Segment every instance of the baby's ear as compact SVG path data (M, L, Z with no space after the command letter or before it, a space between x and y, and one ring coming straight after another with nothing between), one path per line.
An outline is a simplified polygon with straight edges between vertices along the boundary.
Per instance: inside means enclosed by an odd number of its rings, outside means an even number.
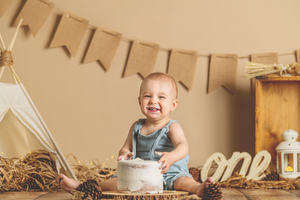
M141 104L140 97L138 97L138 100L140 106Z
M172 104L171 112L175 110L175 109L178 105L179 101L176 99L175 99Z

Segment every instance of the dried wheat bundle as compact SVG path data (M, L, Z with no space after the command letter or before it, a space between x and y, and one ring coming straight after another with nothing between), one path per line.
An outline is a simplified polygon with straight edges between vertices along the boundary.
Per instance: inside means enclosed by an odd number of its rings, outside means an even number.
M288 190L299 189L300 187L300 177L293 179L281 178L281 180L275 181L266 181L262 180L258 181L251 180L247 180L247 178L241 175L240 176L237 172L233 174L231 178L230 178L226 181L219 183L221 187L230 188L236 188L255 189L283 189Z
M27 191L30 189L37 189L45 191L51 191L58 188L58 185L56 180L58 176L55 165L55 160L52 154L44 150L37 150L27 154L24 158L11 158L11 159L0 157L0 192L7 191Z
M279 64L266 64L258 63L247 61L246 64L246 73L248 74L244 75L244 76L249 79L259 76L271 74L279 74L282 76L288 76L293 75L295 76L300 75L300 65L299 63L285 64L287 65Z

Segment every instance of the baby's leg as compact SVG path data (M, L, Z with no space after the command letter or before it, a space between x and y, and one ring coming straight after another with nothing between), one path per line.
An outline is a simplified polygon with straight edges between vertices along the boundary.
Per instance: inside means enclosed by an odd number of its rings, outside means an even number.
M80 184L80 183L74 180L69 178L63 174L60 174L58 178L58 183L61 188L66 191L72 194L73 194L73 191L77 189Z
M58 183L61 188L66 191L72 194L74 190L76 190L80 184L80 183L74 180L69 178L66 176L62 174L60 174L58 178ZM112 178L105 182L100 182L99 185L101 187L102 191L112 191L117 190L117 178L115 177L116 178Z
M199 183L194 180L193 178L186 176L182 176L174 181L174 189L177 190L181 190L189 192L195 194L200 197L202 198L203 196L203 191L205 187L208 183L212 182L212 178L210 177L206 179L203 183Z
M101 187L102 191L116 191L117 189L117 177L113 177L115 178L112 178L108 180L105 182L101 182L99 183L99 187Z

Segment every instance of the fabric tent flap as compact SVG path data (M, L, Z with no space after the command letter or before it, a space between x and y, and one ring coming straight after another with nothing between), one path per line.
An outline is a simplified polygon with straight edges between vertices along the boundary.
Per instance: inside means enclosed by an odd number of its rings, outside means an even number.
M21 157L25 155L30 151L38 149L44 149L54 154L55 158L56 158L57 168L73 179L77 180L74 174L55 141L28 94L26 90L22 84L1 83L0 81L0 152L4 152L4 156L13 157Z

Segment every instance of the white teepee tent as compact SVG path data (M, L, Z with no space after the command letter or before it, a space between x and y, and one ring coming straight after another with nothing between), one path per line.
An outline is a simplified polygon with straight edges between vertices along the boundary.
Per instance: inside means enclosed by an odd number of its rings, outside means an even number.
M21 19L9 47L6 50L0 33L1 46L0 44L0 79L2 75L5 67L9 67L15 80L15 84L0 82L0 152L4 153L4 156L21 158L31 151L38 149L44 149L52 153L55 157L58 171L64 173L71 178L77 180L72 170L60 150L46 125L32 101L25 88L18 77L12 66L12 59L9 60L10 54L19 28L23 20Z

